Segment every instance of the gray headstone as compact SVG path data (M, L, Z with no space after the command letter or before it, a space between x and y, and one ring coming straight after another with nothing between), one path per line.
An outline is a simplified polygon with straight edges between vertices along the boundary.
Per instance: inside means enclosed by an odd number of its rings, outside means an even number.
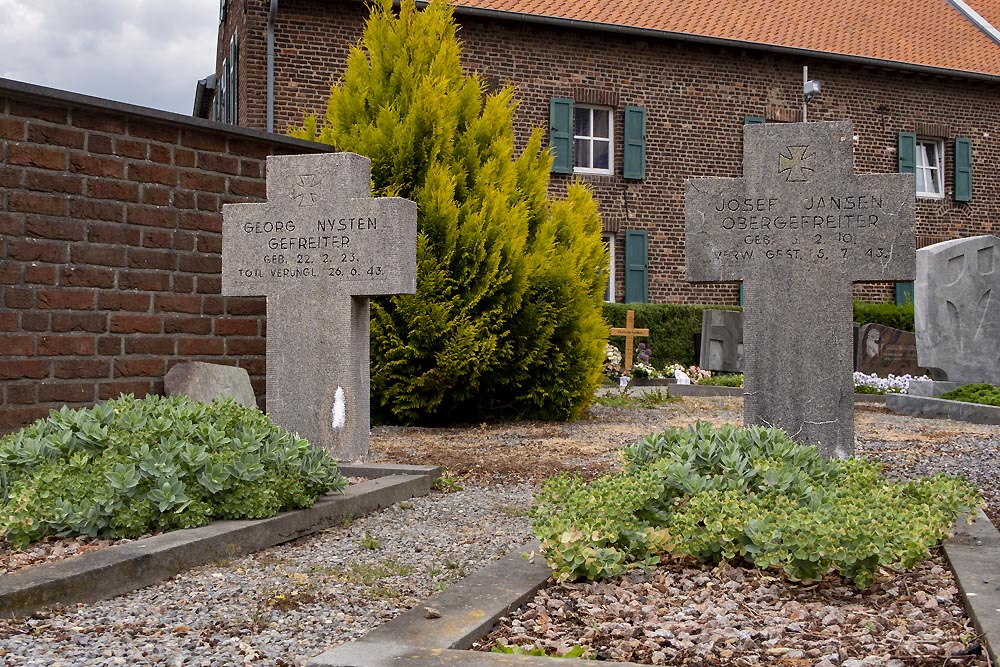
M169 396L177 394L186 395L190 400L208 403L219 397L231 397L246 408L257 408L255 396L248 373L244 368L201 362L185 362L173 366L164 377L165 393Z
M916 340L914 333L875 323L869 323L860 328L856 367L859 372L885 377L890 374L898 376L906 375L917 376L929 374L928 369L918 366Z
M744 281L744 325L745 423L782 427L796 440L816 445L825 456L847 457L854 452L852 310L852 282L908 280L913 276L915 187L912 174L853 174L853 129L850 122L749 124L744 127L744 178L695 178L686 182L685 217L686 278L690 281Z
M1000 384L1000 238L991 234L933 244L917 251L914 297L916 342L920 365L931 368L935 379L963 383L983 383Z
M300 156L272 156L267 159L267 203L255 204L224 205L222 289L227 296L267 296L266 409L276 423L326 449L338 460L355 460L367 454L370 440L369 296L416 292L416 204L402 198L370 198L370 159L352 153Z
M739 311L707 309L703 311L699 366L704 369L715 371L742 373L743 369L743 313Z

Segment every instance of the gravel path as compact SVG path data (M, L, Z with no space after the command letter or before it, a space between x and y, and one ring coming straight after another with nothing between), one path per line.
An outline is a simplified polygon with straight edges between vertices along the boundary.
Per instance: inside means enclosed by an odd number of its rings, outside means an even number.
M163 583L116 598L68 610L37 613L25 621L0 621L0 664L12 667L93 667L109 665L149 665L215 667L241 665L285 667L297 665L331 647L358 637L526 541L530 532L527 514L534 487L523 484L496 488L469 487L454 493L435 493L400 504L335 529L245 557L192 570Z

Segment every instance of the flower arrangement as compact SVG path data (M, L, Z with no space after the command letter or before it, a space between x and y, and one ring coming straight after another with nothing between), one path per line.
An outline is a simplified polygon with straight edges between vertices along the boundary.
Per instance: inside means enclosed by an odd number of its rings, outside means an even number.
M697 384L699 380L711 377L711 372L694 365L687 367L678 363L674 363L667 367L664 371L668 377L674 377L674 371L679 370L688 375L693 384Z
M604 372L606 377L613 382L617 382L619 378L623 376L623 357L621 351L610 343L606 344L605 355Z
M916 381L928 381L932 379L926 375L915 377L908 374L901 376L890 374L886 378L882 378L875 374L870 375L860 372L854 372L853 376L856 393L879 394L895 393L904 394L908 393L910 383Z

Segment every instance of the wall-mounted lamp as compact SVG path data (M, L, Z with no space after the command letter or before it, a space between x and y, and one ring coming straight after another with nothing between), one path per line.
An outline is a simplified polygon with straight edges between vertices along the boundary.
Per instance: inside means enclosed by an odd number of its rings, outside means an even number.
M803 65L803 92L802 121L807 123L807 113L808 103L816 96L820 93L821 87L820 81L816 80L810 80L808 77L808 67Z

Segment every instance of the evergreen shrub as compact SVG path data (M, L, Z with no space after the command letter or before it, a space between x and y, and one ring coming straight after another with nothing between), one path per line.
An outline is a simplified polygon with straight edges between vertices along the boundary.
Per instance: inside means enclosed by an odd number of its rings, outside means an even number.
M700 423L687 429L669 428L626 448L624 470L586 484L579 478L562 476L546 481L532 508L533 527L548 561L559 579L612 577L637 567L654 565L669 554L688 556L708 563L741 560L759 568L780 570L791 579L809 583L834 570L863 589L872 582L880 566L911 569L947 536L959 512L970 512L983 501L974 488L963 479L941 475L905 482L888 482L877 463L858 459L824 460L813 447L794 442L780 429L721 427Z
M134 398L130 395L86 409L52 411L48 417L0 439L0 535L19 548L48 535L78 535L120 537L138 537L147 533L204 525L215 519L265 518L286 510L311 506L322 493L345 489L347 482L328 453L278 427L259 410L246 408L229 399L208 404L193 402L182 396Z
M405 196L418 204L417 293L372 300L371 313L371 371L372 417L375 422L420 423L516 418L566 419L578 415L592 399L601 379L607 329L600 315L608 268L597 205L589 190L578 181L569 185L565 199L549 199L548 184L552 158L537 127L520 155L514 156L513 114L517 104L510 86L488 93L482 76L463 72L455 23L447 3L435 0L418 12L413 0L403 0L396 15L391 0L374 1L361 42L351 49L343 78L333 85L324 116L309 115L291 134L371 157L374 196Z

